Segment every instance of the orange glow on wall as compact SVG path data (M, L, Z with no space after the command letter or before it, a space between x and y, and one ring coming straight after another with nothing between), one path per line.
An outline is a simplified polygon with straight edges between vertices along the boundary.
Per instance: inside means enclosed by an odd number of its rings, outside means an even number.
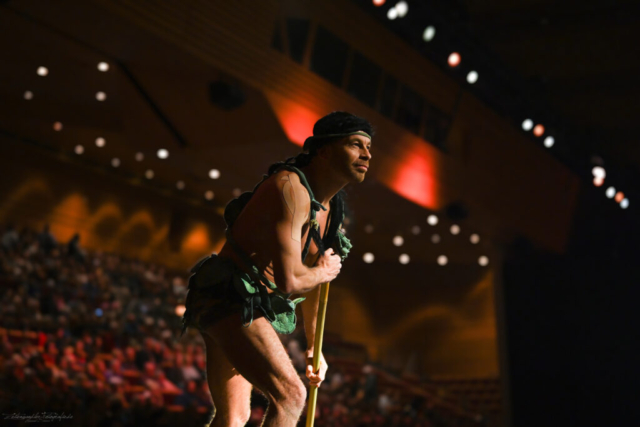
M289 140L299 146L303 145L306 138L313 134L313 127L316 121L322 117L322 115L302 106L296 102L281 96L271 91L265 91L265 95L269 102L284 132Z
M418 141L407 141L407 151L398 162L394 162L395 166L393 167L388 186L398 194L425 208L436 209L439 207L439 199L436 193L437 183L437 173L435 163L432 154L425 143L420 140Z
M209 251L211 244L209 237L209 232L208 227L204 224L200 223L192 228L192 229L188 234L183 241L182 246L183 251L203 253Z
M53 203L51 191L45 179L38 177L31 177L30 179L16 187L10 194L4 196L0 202L0 222L6 223L8 218L12 218L14 211L19 211L22 204L29 203L33 198L38 200L41 207L46 200L46 204Z
M48 217L46 221L51 224L50 230L60 242L66 242L72 238L75 233L84 229L84 222L89 215L89 211L87 203L87 198L80 193L72 193L61 201L53 210ZM84 236L80 233L81 238L79 243L82 245L87 242L83 241L83 236L86 240L86 235Z

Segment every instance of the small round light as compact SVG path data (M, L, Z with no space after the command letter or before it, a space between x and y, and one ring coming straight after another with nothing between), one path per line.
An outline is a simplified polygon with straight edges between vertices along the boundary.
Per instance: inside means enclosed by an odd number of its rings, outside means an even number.
M240 188L235 188L232 190L232 194L234 198L236 198L240 196L242 192Z
M399 257L399 262L402 264L408 264L410 260L410 259L409 255L405 254L401 254Z
M363 259L365 263L369 263L369 264L373 262L374 260L374 256L372 253L368 252L363 255Z
M446 265L448 262L448 258L444 255L440 255L437 259L438 264L442 266Z
M429 42L430 41L434 38L436 31L435 27L431 26L427 26L423 33L423 39L425 42Z
M539 124L534 127L533 132L536 137L539 137L543 135L545 130L544 126L540 124Z
M595 186L599 187L603 185L604 181L604 179L600 177L594 177L593 182L594 186Z
M450 227L450 232L454 235L455 235L459 234L460 230L460 227L458 225L454 224Z
M629 200L626 198L624 198L620 203L620 205L622 209L626 209L629 205Z
M154 173L153 170L149 169L145 172L145 177L148 179L152 179L154 177Z
M406 1L399 1L395 6L396 11L397 9L398 17L403 18L408 12L408 5Z
M373 225L371 224L367 224L366 226L365 224L364 231L368 234L369 234L373 233L374 229Z
M428 224L434 226L438 224L438 217L435 215L430 215L427 219Z
M120 166L120 160L117 158L113 158L111 162L112 166L116 168Z
M620 191L618 191L615 196L615 201L619 203L624 199L624 193Z
M104 138L100 137L98 137L97 139L96 137L95 143L97 147L104 147L106 143L106 140Z
M98 70L102 72L105 72L109 70L109 64L105 62L99 62L97 66Z
M478 79L478 73L475 71L470 71L467 75L467 82L471 84L474 84Z
M185 188L185 184L184 181L179 180L176 184L176 188L179 190L183 190Z
M213 200L214 196L214 192L210 190L209 190L205 192L205 199L209 200Z
M458 66L459 65L461 61L461 57L459 53L455 52L454 52L450 54L448 58L448 62L449 66L454 67Z
M102 101L106 100L106 93L101 91L100 91L96 93L96 98L98 101Z
M217 179L220 177L220 173L219 170L215 169L211 169L209 172L209 177L212 179Z
M31 100L33 97L33 92L27 90L26 92L25 90L24 96L23 94L25 100Z
M473 244L477 244L480 240L480 239L479 235L474 233L470 237L470 242Z
M168 150L164 149L159 149L157 152L157 154L158 158L163 159L164 159L168 158L169 154Z
M441 238L440 238L439 234L433 234L431 237L431 239L432 243L436 244L440 242Z
M484 266L488 265L489 261L488 257L487 257L483 255L479 257L478 262L480 266Z
M398 16L398 10L395 8L397 7L393 7L389 9L387 13L387 18L390 20L395 20Z
M386 1L387 0L373 0L373 5L378 7L384 5Z
M63 128L63 124L60 122L55 122L53 125L54 132L55 131L61 131Z
M419 235L421 231L421 229L418 225L414 225L411 230L414 235Z
M547 136L544 141L544 146L548 148L552 147L553 146L555 141L553 136Z
M42 66L39 66L37 70L37 74L40 76L47 76L48 74L48 70L46 67Z
M80 155L83 154L84 150L84 147L81 145L76 145L74 150L76 154Z
M604 168L600 166L596 166L592 168L592 173L594 177L602 178L602 179L606 178L606 172Z
M136 161L140 162L144 160L144 154L142 152L138 152L137 154L136 152L135 159Z
M608 187L606 191L606 197L609 198L613 198L615 195L616 191L614 187Z
M530 119L525 119L522 124L522 128L524 131L528 131L532 129L533 127L533 121Z
M393 238L393 244L396 246L402 246L404 242L404 239L402 238L403 237L398 235Z

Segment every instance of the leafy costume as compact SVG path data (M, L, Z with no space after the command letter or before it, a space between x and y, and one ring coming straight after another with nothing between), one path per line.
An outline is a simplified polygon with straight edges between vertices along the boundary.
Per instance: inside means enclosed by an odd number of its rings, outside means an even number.
M244 193L229 202L224 210L224 218L227 225L225 232L227 240L250 274L241 269L230 259L221 258L214 254L198 262L191 270L192 275L189 280L189 294L185 303L186 309L182 319L183 325L181 336L189 325L200 328L201 315L208 314L203 317L215 321L240 309L243 326L248 327L252 323L254 309L259 309L279 334L291 334L295 328L296 322L295 306L306 298L289 299L290 295L280 291L275 284L262 274L250 258L237 243L231 233L231 227L257 189L271 175L264 175L262 180L254 187L253 191ZM311 199L310 220L310 230L302 252L302 263L306 259L312 237L317 243L321 238L319 232L319 224L316 218L316 211L327 209L316 200L303 172L292 165L284 164L271 173L284 169L296 173L307 190ZM349 240L341 231L344 213L341 218L333 218L338 210L332 207L330 221L340 221L335 236L327 236L327 227L322 241L326 249L333 244L335 253L345 260L352 246ZM208 298L213 304L204 303ZM270 294L265 287L274 291Z

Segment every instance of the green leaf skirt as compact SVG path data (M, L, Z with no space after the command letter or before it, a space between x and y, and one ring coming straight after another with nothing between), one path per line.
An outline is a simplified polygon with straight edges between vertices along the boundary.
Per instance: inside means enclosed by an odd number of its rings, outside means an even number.
M218 256L215 254L202 260L191 269L192 275L189 279L188 290L182 322L183 326L181 336L189 326L201 330L228 316L240 313L243 326L249 327L255 318L266 317L277 332L283 334L291 334L295 328L296 322L295 306L305 298L293 300L288 299L286 294L277 291L269 293L263 284L252 279L250 275L243 271L230 259Z

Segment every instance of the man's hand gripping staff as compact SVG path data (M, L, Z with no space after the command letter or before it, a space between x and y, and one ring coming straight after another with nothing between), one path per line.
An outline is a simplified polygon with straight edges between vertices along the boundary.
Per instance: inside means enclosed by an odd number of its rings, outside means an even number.
M306 374L310 381L310 386L307 415L306 423L306 427L313 427L314 423L318 389L325 377L328 366L322 354L322 345L326 315L326 311L330 281L334 279L339 274L342 264L340 256L334 254L333 249L329 248L318 259L317 265L321 267L327 273L326 280L328 281L321 284L320 297L317 317L315 337L311 364L307 366ZM309 354L307 354L307 360L309 361Z

